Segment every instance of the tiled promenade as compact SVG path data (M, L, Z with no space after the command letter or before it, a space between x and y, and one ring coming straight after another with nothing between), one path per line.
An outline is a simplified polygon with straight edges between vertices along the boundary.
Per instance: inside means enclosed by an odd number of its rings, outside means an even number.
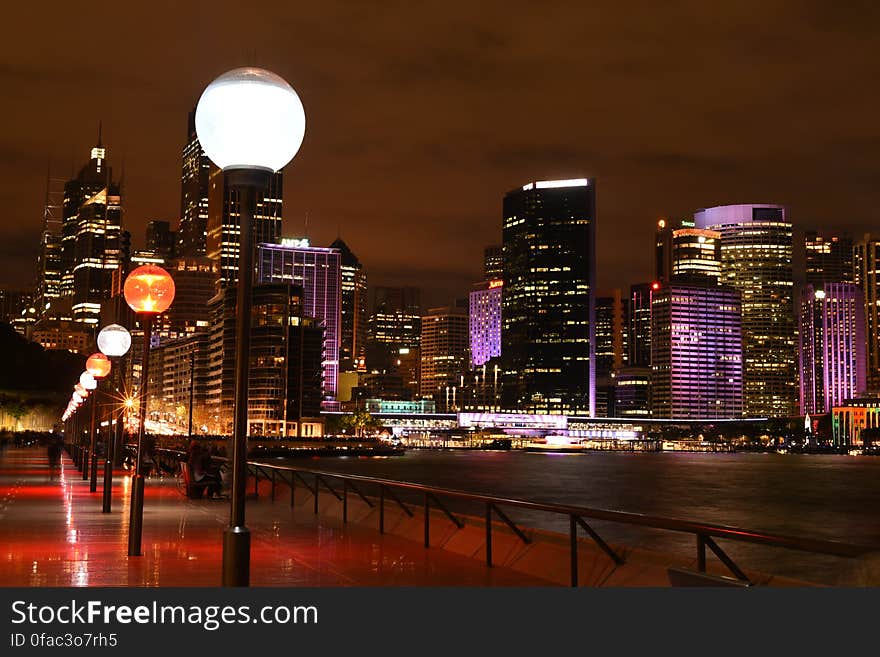
M220 584L222 534L229 517L229 502L186 499L178 490L175 478L147 479L143 537L143 557L127 557L127 542L130 478L122 470L115 473L112 513L102 513L103 462L100 466L97 493L89 493L89 486L65 453L61 473L50 478L46 448L10 448L0 456L0 586L215 586ZM482 562L439 549L425 549L421 543L308 514L294 512L282 501L273 503L264 495L247 501L247 524L252 534L251 584L257 586L547 586L550 582L504 568L486 568Z

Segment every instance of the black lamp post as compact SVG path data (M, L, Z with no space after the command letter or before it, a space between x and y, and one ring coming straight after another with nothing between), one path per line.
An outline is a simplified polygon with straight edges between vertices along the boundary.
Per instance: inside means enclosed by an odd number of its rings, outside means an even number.
M222 582L224 586L249 586L250 535L245 523L246 459L248 431L248 387L253 269L252 223L258 191L265 190L273 174L291 161L301 145L305 129L305 116L301 101L290 85L278 75L260 68L238 68L223 74L206 87L197 106L195 121L198 138L208 157L226 173L229 185L237 192L240 211L240 231L236 328L235 391L233 434L233 475L230 523L224 535Z

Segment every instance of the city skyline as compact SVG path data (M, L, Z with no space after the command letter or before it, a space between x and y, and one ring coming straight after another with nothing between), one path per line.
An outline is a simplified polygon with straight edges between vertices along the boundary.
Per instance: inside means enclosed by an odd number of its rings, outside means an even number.
M116 176L123 179L124 224L138 241L148 220L167 220L176 226L180 209L179 157L187 136L182 129L203 82L223 69L251 61L280 71L301 90L311 121L305 144L285 183L285 236L302 235L307 212L312 242L327 245L338 235L352 245L377 284L394 285L416 280L432 304L446 302L479 279L480 253L485 244L498 243L499 194L535 178L594 176L601 185L597 226L599 288L622 287L650 278L650 235L657 216L687 216L702 207L731 203L777 203L788 207L796 230L830 228L860 236L877 219L871 183L876 177L868 89L857 83L877 66L863 54L873 37L860 26L870 24L872 8L831 11L819 7L727 10L725 17L688 7L650 8L631 17L570 7L563 12L528 5L500 7L468 8L452 19L415 8L398 8L410 28L400 33L380 10L329 8L347 20L319 20L308 10L247 17L262 38L257 54L247 56L231 36L241 27L217 15L196 19L197 8L179 8L174 22L120 12L120 26L158 21L172 43L188 44L185 51L123 47L122 28L104 34L104 48L119 55L97 65L85 49L56 62L51 48L25 41L28 31L11 35L7 66L0 70L11 100L1 111L16 130L2 136L5 167L0 188L12 218L0 230L3 246L0 286L29 287L39 245L47 160L53 162L53 176L67 178L94 142L99 120ZM49 44L68 29L86 29L88 15L52 22L43 38ZM761 37L769 24L787 25L785 44ZM442 46L426 37L445 27L449 37ZM63 110L45 94L63 92L68 100ZM695 98L689 90L711 83L712 93ZM203 28L178 40L174 34L196 23ZM661 38L646 29L659 19L666 27ZM18 8L23 23L34 22L33 8ZM341 179L350 186L350 194L334 194ZM151 51L149 62L130 55L129 51ZM96 87L109 90L100 103L91 94ZM303 56L321 44L326 57ZM579 90L570 82L578 76L589 82ZM155 30L133 30L135 41ZM443 255L452 248L462 255L452 260ZM353 115L349 98L361 98ZM730 40L733 31L751 38Z

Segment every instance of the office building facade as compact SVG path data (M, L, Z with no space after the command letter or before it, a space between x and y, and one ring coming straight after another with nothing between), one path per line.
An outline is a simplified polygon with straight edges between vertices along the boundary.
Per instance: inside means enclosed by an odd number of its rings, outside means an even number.
M503 202L503 224L504 286L502 310L503 407L510 412L595 415L595 180L576 179L532 182L507 194Z
M714 207L698 211L694 216L696 227L719 232L721 236L721 282L738 290L741 294L745 414L751 417L784 417L796 415L798 408L797 365L797 338L793 303L792 228L783 206L751 204Z
M431 308L422 318L420 344L420 394L422 398L433 398L439 412L451 412L459 409L463 401L464 376L468 369L469 347L469 333L468 316L465 310L454 307Z
M833 407L842 405L845 400L863 395L866 388L866 379L864 295L859 287L851 283L833 282L820 285L808 285L802 290L799 335L800 387L801 414L815 415L829 413Z
M880 392L880 235L865 234L853 247L853 280L863 291L865 302L866 342L867 346L866 365L867 389L872 393Z
M257 282L262 283L284 283L302 288L303 315L315 319L323 325L322 374L323 400L328 403L336 400L339 361L341 311L341 255L339 249L311 246L307 239L284 239L281 244L262 243L257 246Z
M474 285L469 297L470 368L474 369L481 366L491 359L501 355L501 311L503 284L503 280L497 279L482 282Z
M340 371L365 371L367 328L367 275L363 266L345 242L340 237L329 246L340 251L341 293L340 347L339 347Z

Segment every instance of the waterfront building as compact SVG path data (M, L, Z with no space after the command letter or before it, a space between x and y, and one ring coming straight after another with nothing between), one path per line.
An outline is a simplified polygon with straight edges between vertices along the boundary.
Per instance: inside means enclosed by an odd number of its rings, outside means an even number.
M402 350L418 351L421 328L421 297L419 288L411 287L389 287L379 286L371 289L373 300L373 311L370 315L368 323L368 342L366 352L366 369L371 372L390 371Z
M650 398L651 367L625 367L615 372L614 403L614 417L626 418L627 417L641 418L651 417Z
M240 242L240 221L238 192L229 187L224 172L211 164L209 175L207 232L206 241L207 256L216 262L219 269L218 288L236 284L238 280L238 265ZM282 233L283 186L282 172L277 172L271 177L267 190L256 193L256 207L252 222L253 236L252 243L257 250L261 244L278 244Z
M880 237L870 234L865 234L862 239L856 242L853 249L853 282L862 289L865 300L866 337L867 347L867 366L866 373L868 390L873 393L880 392Z
M806 284L820 286L828 282L845 282L850 283L854 281L853 257L853 241L849 236L822 234L815 231L806 231L805 236L805 262Z
M866 447L868 442L875 447L879 445L877 436L880 431L880 397L861 397L846 400L839 405L835 405L832 409L832 435L834 445L838 447Z
M500 356L501 352L501 313L503 281L496 279L482 282L474 285L469 297L470 368L474 369L479 367L492 358Z
M434 400L428 399L424 399L411 401L405 400L398 400L376 399L373 398L365 400L365 409L370 413L394 413L417 414L436 413L436 408Z
M503 280L504 276L503 267L503 250L501 245L491 245L484 248L483 269L483 281L499 280Z
M468 313L462 309L452 306L429 309L421 319L420 354L420 397L425 398L433 398L440 412L447 412L458 409L462 402L462 390L469 359Z
M324 328L323 341L322 380L323 400L329 403L336 399L339 362L341 307L341 253L337 248L313 247L307 239L285 239L279 244L262 243L257 246L257 282L262 283L284 283L302 288L303 316L316 319Z
M200 145L195 127L195 110L188 112L187 131L187 139L182 151L180 224L177 233L177 253L183 256L206 256L208 211L209 199L209 176L211 168L211 162Z
M210 342L210 332L204 331L170 340L151 351L150 386L151 391L149 411L154 420L164 420L180 431L188 428L192 411L193 434L206 433L210 419L208 415L208 385L211 374L208 369Z
M779 205L746 204L714 207L698 211L695 215L696 227L721 233L721 262L722 282L740 291L742 308L743 365L745 414L750 417L788 417L797 413L797 342L793 300L792 224L788 221L785 208Z
M320 416L322 400L322 353L325 345L322 321L303 315L305 296L301 287L284 283L276 284L256 283L253 289L253 320L250 356L248 407L248 434L252 436L277 437L317 437L323 434L323 421ZM207 361L206 410L207 424L220 433L231 434L234 405L234 369L236 330L236 287L227 287L210 301L212 323Z
M864 395L866 384L864 297L859 287L851 283L834 282L821 285L808 285L802 290L799 334L801 414L824 414L847 399Z
M367 304L367 276L363 266L348 246L341 238L337 238L330 246L339 250L341 256L340 265L341 278L340 345L339 349L340 371L366 371Z
M652 293L651 392L651 415L656 418L677 419L731 419L743 416L743 375L740 295L738 291L728 286L713 286L672 282L661 286Z
M635 284L631 286L627 307L627 334L628 352L627 365L637 367L650 367L651 327L651 294L654 289L659 289L660 282Z
M502 306L503 407L507 410L528 413L578 414L595 415L595 224L596 218L595 181L591 179L533 181L507 194L503 202L503 226L504 288Z

